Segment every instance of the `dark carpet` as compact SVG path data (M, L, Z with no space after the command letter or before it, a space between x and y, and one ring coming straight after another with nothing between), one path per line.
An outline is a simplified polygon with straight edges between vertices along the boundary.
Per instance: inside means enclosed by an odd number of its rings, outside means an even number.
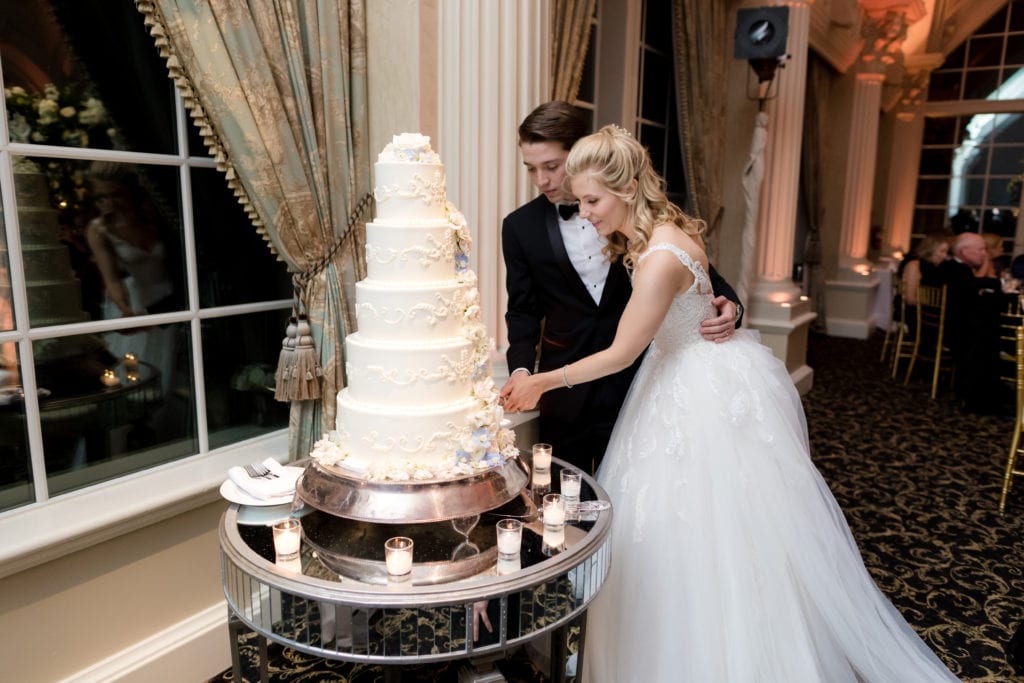
M1024 618L1024 481L1017 481L1003 516L997 512L1003 474L1014 423L1011 419L965 414L948 390L931 400L923 377L906 386L888 379L888 368L880 363L881 335L865 341L811 335L807 362L814 370L814 387L804 398L813 457L843 509L873 577L906 618L963 682L1024 682L1024 662L1019 660L1024 646L1013 638ZM320 660L283 647L270 647L270 680L276 683L377 683L385 680L381 667ZM461 662L402 669L402 681L456 683ZM546 681L520 649L498 665L512 683ZM249 636L241 644L242 662L250 662L257 651L255 636ZM244 665L246 682L258 680L252 667ZM209 681L233 681L228 670Z

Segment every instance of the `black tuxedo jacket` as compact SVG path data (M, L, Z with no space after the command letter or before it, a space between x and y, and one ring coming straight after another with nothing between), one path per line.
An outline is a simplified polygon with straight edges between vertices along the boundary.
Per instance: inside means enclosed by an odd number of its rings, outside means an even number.
M568 257L560 232L555 206L542 194L505 217L502 227L502 240L508 298L507 323L509 343L507 360L510 373L518 368L542 371L552 370L608 347L613 341L619 320L631 293L629 276L621 261L611 264L600 303L595 303ZM561 420L571 420L577 417L585 405L599 415L608 414L614 420L639 364L639 358L631 368L595 381L544 393L538 407L542 414ZM712 267L709 272L715 292L739 303L736 294Z

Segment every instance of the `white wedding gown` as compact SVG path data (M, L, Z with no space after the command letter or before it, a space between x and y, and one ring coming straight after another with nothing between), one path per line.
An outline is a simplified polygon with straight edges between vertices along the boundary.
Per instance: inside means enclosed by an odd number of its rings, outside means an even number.
M710 282L702 266L672 244L652 244L640 259L657 250L671 251L696 275L693 288L676 297L634 380L597 476L613 502L612 563L609 578L587 614L583 680L592 683L796 683L861 681L907 683L957 680L902 618L870 578L839 507L810 459L805 418L799 397L783 364L750 332L741 330L727 343L713 344L699 336L699 322L714 315Z

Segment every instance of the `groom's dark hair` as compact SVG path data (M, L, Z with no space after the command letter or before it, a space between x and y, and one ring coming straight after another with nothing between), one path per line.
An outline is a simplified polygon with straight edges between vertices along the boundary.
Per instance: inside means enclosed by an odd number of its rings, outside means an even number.
M562 145L565 150L569 150L576 141L588 134L588 125L579 109L565 101L549 101L538 106L524 119L519 128L519 144L527 143L556 142Z

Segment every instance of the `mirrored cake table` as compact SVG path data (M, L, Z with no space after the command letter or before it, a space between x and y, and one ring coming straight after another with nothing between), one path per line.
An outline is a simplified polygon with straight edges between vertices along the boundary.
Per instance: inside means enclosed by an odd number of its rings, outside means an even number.
M234 680L240 680L239 636L251 631L260 636L259 668L261 681L268 681L266 647L269 641L312 655L336 660L383 664L387 680L399 680L401 665L465 659L483 675L469 680L505 680L496 671L493 679L486 676L489 664L508 650L545 636L550 644L550 681L564 681L568 625L579 623L577 670L582 664L585 631L581 617L605 581L610 565L610 535L611 511L605 491L584 474L580 497L583 511L567 520L564 545L554 550L542 542L543 524L536 514L540 497L548 490L528 486L518 497L501 507L478 516L429 525L380 524L341 518L307 507L299 511L304 531L298 560L276 563L271 528L258 518L265 511L232 503L221 518L220 535L223 589L228 603ZM383 539L401 534L415 537L414 580L400 585L378 579L372 567L384 564ZM502 517L518 517L524 521L521 551L513 557L497 555L495 525ZM487 613L493 632L480 625L478 638L474 640L474 609ZM457 578L434 582L433 576L452 576L436 569L450 564L463 568ZM552 461L551 480L557 493L561 460Z

